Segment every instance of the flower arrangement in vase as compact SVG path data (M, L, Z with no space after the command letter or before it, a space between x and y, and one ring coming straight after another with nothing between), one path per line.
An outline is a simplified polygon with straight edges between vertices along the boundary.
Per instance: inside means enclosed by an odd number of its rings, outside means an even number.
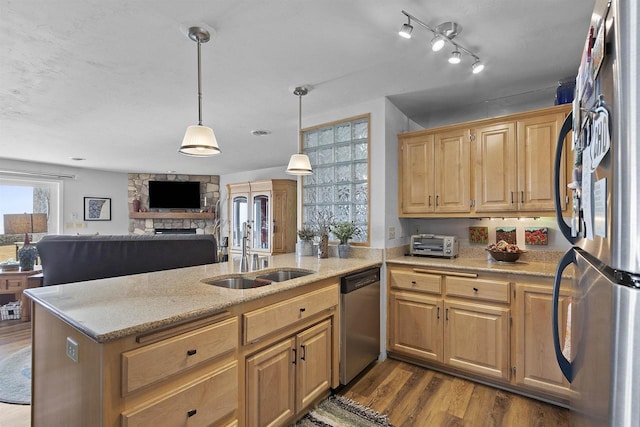
M314 231L319 239L318 246L318 258L328 258L328 243L329 235L335 222L335 220L332 212L328 210L319 210L314 213L314 217L312 221Z
M349 258L350 247L348 241L354 237L360 235L361 230L352 222L344 221L336 223L332 226L331 230L334 235L339 241L338 249L338 253L340 258Z

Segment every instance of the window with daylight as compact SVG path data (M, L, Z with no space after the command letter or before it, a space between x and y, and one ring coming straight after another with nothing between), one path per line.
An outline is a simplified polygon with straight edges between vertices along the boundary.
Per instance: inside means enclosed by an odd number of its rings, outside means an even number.
M313 225L313 219L319 215L332 215L336 222L348 221L354 223L361 232L351 240L352 243L369 244L369 187L368 183L369 169L369 126L370 116L368 114L308 129L303 131L303 150L309 157L314 174L303 177L303 223Z

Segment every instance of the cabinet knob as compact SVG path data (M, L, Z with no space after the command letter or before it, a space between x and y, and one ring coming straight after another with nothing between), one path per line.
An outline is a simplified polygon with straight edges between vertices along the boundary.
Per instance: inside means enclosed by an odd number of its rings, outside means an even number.
M300 311L301 313L306 311L306 308L300 308Z
M188 410L187 415L189 417L191 417L197 414L197 410L195 409L193 409L189 411Z
M478 292L478 288L474 287L473 290L474 292Z
M411 284L414 286L417 284L416 281L411 281Z
M197 350L195 349L191 349L187 350L187 356L192 356L196 354L197 352Z

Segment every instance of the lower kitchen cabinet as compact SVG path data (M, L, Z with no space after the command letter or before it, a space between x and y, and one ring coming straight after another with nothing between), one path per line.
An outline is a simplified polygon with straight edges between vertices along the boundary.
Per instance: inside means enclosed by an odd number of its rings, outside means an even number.
M516 283L515 288L515 309L514 313L515 321L515 381L518 385L539 391L565 397L569 396L569 383L563 375L556 361L552 333L552 288L549 282L549 286L521 283ZM559 302L559 330L561 343L564 343L566 328L568 317L569 295L561 287Z
M444 363L450 366L487 377L509 381L509 326L510 308L462 302L445 301L445 317L444 328L445 344Z
M509 286L508 282L479 279L473 274L395 266L389 268L389 352L427 362L435 362L460 370L490 378L508 381L510 372L509 352L510 344L510 327Z
M390 324L389 335L389 350L425 360L443 361L443 322L441 316L443 303L441 299L409 292L392 292L390 293L389 318L393 320Z
M246 362L247 392L246 402L247 412L247 426L273 426L282 425L329 390L331 385L332 370L331 361L332 344L331 333L331 320L325 320L271 346L248 358Z

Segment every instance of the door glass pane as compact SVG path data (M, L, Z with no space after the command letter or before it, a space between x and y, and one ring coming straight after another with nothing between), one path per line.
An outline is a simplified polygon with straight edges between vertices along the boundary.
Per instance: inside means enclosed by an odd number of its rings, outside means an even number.
M269 208L269 196L264 195L253 196L254 227L253 232L253 243L252 247L256 249L269 249L269 233L270 229Z
M232 222L233 226L232 235L232 247L242 248L243 228L243 223L248 222L248 202L246 196L234 196L232 204L232 216L233 214Z

